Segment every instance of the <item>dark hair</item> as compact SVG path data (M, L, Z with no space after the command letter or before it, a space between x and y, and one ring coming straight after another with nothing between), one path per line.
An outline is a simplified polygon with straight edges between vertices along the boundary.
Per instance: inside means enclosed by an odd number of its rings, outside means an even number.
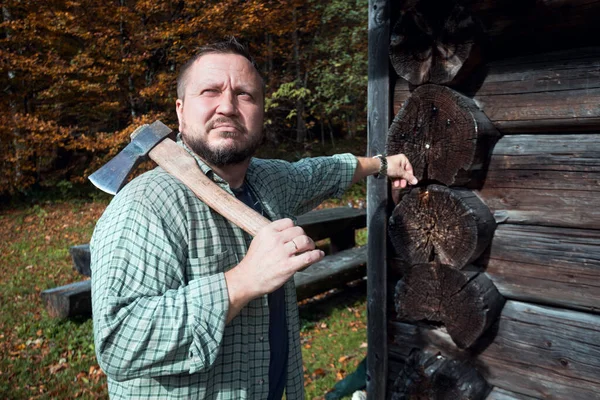
M209 44L202 46L194 56L181 67L177 80L177 96L179 99L183 99L185 92L185 88L187 75L190 68L198 59L207 54L215 53L220 54L238 54L248 59L260 76L259 68L246 46L238 41L235 37L231 36L222 41Z

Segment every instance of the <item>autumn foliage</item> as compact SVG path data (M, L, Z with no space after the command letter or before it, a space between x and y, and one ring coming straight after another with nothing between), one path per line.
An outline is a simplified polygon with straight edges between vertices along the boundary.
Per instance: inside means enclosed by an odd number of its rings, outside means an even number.
M179 67L203 44L232 34L247 43L258 62L267 84L267 115L266 136L271 143L329 138L332 131L351 136L364 129L365 121L367 46L367 1L267 0L164 1L158 0L7 0L2 3L2 17L0 29L0 81L3 92L0 101L0 195L11 194L39 186L53 187L60 182L84 182L88 175L124 146L130 133L140 124L160 119L174 129L177 125L174 111L176 75Z

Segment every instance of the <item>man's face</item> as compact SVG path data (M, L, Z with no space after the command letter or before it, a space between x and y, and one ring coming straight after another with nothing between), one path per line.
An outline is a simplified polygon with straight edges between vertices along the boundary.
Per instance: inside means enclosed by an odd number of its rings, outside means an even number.
M177 99L176 104L180 132L184 141L193 151L210 164L217 166L240 163L251 157L262 140L263 118L264 109L262 80L253 66L245 57L235 54L226 54L210 53L199 58L188 71L186 79L184 99Z

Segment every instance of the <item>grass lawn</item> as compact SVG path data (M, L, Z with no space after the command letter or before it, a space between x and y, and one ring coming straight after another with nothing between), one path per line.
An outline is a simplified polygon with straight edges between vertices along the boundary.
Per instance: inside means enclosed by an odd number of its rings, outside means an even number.
M44 202L33 206L0 210L0 286L0 399L48 399L107 398L106 378L95 359L91 320L57 320L49 317L42 305L40 291L80 280L82 276L74 271L68 251L70 246L89 242L95 222L107 205L104 201L72 201ZM301 306L302 328L302 341L305 370L305 383L308 399L320 399L340 379L353 371L366 354L366 288L363 282L353 287L305 301ZM357 203L364 198L364 184L352 188L346 198L328 205L345 205L349 202ZM363 230L358 238L363 244L365 234Z

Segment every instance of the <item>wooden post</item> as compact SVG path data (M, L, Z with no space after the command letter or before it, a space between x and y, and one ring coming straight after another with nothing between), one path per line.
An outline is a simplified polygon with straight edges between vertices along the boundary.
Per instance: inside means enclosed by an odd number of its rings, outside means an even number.
M367 379L367 394L369 399L384 399L386 395L387 367L387 315L386 308L387 294L386 233L387 181L369 177L367 183L368 263L367 299L368 333ZM368 154L372 156L384 152L391 112L390 89L390 77L387 42L389 44L390 6L388 0L369 0L369 26L368 111Z

